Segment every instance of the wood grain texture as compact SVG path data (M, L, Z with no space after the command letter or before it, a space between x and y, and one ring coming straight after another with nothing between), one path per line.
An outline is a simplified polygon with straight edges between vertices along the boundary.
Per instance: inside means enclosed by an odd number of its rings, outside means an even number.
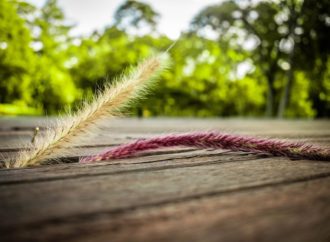
M146 153L138 157L86 165L74 163L49 165L33 168L0 170L0 241L330 241L330 162L299 160L291 160L286 158L268 157L240 152L231 152L220 150L201 150L182 148L173 148L159 151ZM330 143L330 128L329 121L226 120L214 119L209 120L187 119L160 119L146 120L124 119L114 121L114 125L106 129L112 136L105 134L95 142L86 143L85 147L75 148L77 155L72 161L77 160L78 156L100 151L109 145L114 145L145 136L151 136L167 132L181 132L216 129L266 137L276 137L294 140L306 140L328 147ZM35 123L43 120L27 119L0 119L0 154L13 155L16 150L22 147L18 141L28 142Z

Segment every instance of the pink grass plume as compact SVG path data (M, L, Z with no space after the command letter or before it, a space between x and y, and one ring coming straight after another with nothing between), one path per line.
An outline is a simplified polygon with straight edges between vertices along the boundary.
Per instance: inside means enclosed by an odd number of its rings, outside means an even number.
M148 139L142 139L126 144L106 150L97 155L82 158L79 163L89 163L106 160L125 158L135 156L144 151L148 151L166 147L182 146L191 147L195 147L201 149L206 149L210 148L217 149L222 149L236 151L252 152L272 155L275 156L283 156L296 159L302 159L317 160L330 161L330 149L318 147L308 144L270 139L260 138L216 132L196 132L194 133L165 135Z

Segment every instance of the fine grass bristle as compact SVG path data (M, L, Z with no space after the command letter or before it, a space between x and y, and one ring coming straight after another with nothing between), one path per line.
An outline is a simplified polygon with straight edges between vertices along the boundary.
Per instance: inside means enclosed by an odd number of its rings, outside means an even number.
M68 147L79 145L86 136L93 136L97 135L98 127L110 118L116 116L120 115L121 110L129 104L145 95L153 81L167 65L167 60L164 55L159 55L146 60L133 69L126 75L124 75L114 81L114 85L107 84L102 92L97 95L91 102L83 104L81 108L76 113L65 118L60 118L48 127L44 135L35 139L33 143L26 146L27 150L20 152L14 159L5 162L6 167L11 168L16 168L39 165L50 159L54 159L68 152Z

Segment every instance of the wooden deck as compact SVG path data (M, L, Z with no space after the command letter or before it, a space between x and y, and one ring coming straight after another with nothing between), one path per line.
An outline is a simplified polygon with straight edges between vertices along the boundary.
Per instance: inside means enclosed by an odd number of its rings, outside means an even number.
M240 152L231 152L220 150L198 150L190 148L169 149L146 153L135 158L85 165L75 163L78 156L96 153L108 146L123 143L137 138L148 137L158 134L204 130L220 130L263 137L275 137L293 140L302 140L324 146L330 146L330 121L294 121L215 119L153 119L147 120L123 119L113 121L110 127L101 134L96 140L88 142L82 147L74 147L77 157L68 157L65 161L73 163L46 165L34 168L0 170L0 241L175 241L319 241L330 241L330 162L299 160L291 160L286 158L266 157ZM2 157L10 156L31 139L33 129L41 120L33 118L1 118L0 123L0 150Z

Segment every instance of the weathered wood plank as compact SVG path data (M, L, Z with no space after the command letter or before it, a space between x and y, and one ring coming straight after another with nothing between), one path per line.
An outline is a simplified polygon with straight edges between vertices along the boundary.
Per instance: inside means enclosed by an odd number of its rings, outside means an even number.
M197 130L219 130L231 132L257 133L259 134L272 133L276 135L276 133L283 132L283 134L294 135L297 137L306 134L320 133L326 131L328 135L330 131L330 124L329 120L277 120L243 119L217 119L219 118L209 119L183 118L179 119L167 118L152 118L146 119L124 118L122 119L113 119L107 128L112 134L139 133L156 133L179 132L187 132ZM6 131L10 130L21 131L19 130L32 131L37 126L43 127L46 121L45 118L0 118L0 131Z
M122 143L127 142L141 138L147 138L153 136L149 134L111 134L111 132L105 131L105 134L99 134L96 138L82 142L81 146L85 147L96 146L117 145ZM30 142L33 135L33 131L25 132L20 132L16 133L15 131L11 131L4 134L0 134L0 152L5 151L9 148L15 150L15 151L19 149L24 148L26 144ZM43 131L38 134L42 135Z
M92 144L95 146L114 145L127 142L134 139L150 137L154 135L171 132L173 133L193 131L214 130L237 133L248 135L255 135L263 137L280 138L290 139L294 141L304 141L324 145L330 142L330 123L328 120L308 121L309 120L297 121L265 120L248 120L226 119L137 119L127 118L125 119L113 119L109 126L104 128L104 132L100 133L96 139L84 143L85 147ZM44 118L13 118L0 118L0 152L16 151L30 141L33 134L34 127L46 122Z
M0 241L132 241L232 241L328 241L330 237L328 227L330 227L330 162L295 160L273 157L266 158L252 154L237 152L226 152L219 150L198 150L183 148L174 148L145 154L139 157L89 165L73 164L47 165L35 168L0 170ZM326 120L316 121L243 120L223 119L114 119L110 126L97 138L97 142L86 142L86 147L73 149L77 156L92 154L110 146L141 138L169 132L174 133L201 130L215 130L267 137L285 138L296 141L303 141L315 143L328 147L330 143L330 122ZM29 142L33 129L43 118L12 119L0 118L0 155L13 155L25 142Z
M13 226L51 219L62 218L79 214L107 211L115 211L159 203L202 196L209 194L221 193L261 186L306 179L313 177L326 176L330 175L330 165L325 162L293 161L285 159L261 159L257 160L210 164L194 166L186 165L171 167L148 168L137 171L85 176L77 178L39 182L32 185L28 183L0 186L0 218L1 216L0 226ZM111 170L113 166L108 166L104 168Z
M172 167L186 165L200 165L218 162L235 162L247 160L253 160L262 158L263 156L240 152L233 152L218 150L204 150L176 149L174 150L170 150L148 153L134 158L100 162L93 164L84 164L84 165L72 163L68 164L58 164L41 166L32 168L14 169L4 169L0 170L0 185L7 184L28 183L51 180L67 179L84 176L91 176L96 175L117 173L144 169L149 168L153 168Z
M330 211L329 207L330 201L330 177L326 178L288 184L280 184L276 186L253 189L247 189L232 193L214 193L188 200L180 200L173 202L120 211L116 213L109 211L102 211L98 213L81 213L75 216L46 220L42 222L18 226L13 229L0 228L2 236L2 241L126 241L212 241L274 241L307 242L312 241L325 242L330 240Z
M149 138L154 136L157 134L127 134L123 135L113 134L109 130L109 135L99 135L96 139L82 143L83 148L87 148L93 146L103 146L116 145L132 141L138 139L145 138ZM243 132L239 134L251 135L260 137L275 138L284 139L292 141L307 142L315 144L324 145L330 142L330 132L328 134L323 131L319 133L301 135L301 137L297 137L294 133L291 138L289 134L279 132L275 134L270 134L266 133L262 134L262 135L250 132L251 133ZM17 134L16 135L14 131L12 134L0 135L0 152L15 151L24 148L26 144L30 142L32 137L32 132L29 134Z

